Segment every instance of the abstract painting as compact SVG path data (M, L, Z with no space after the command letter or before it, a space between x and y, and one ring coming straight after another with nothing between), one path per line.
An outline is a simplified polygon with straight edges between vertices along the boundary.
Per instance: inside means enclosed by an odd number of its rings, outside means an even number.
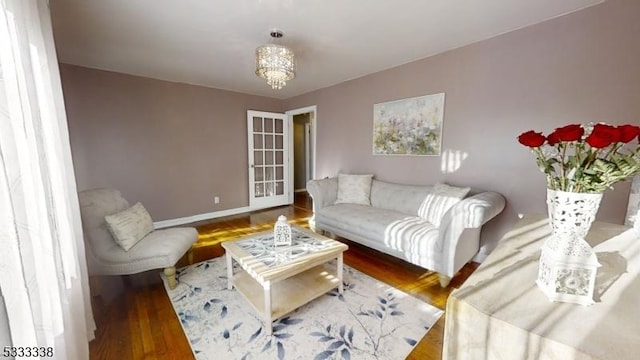
M373 129L373 155L408 155L427 156L440 155L441 149L444 106L445 93L439 93L430 95L374 104Z

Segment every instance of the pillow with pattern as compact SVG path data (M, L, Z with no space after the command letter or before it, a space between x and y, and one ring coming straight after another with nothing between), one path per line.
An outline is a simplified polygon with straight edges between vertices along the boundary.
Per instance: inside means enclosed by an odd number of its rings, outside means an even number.
M130 208L115 214L105 216L106 225L117 244L127 251L154 229L153 221L149 214L141 203L139 202Z
M371 174L364 175L338 174L338 189L337 198L334 204L340 204L345 203L350 204L371 205L370 198L371 187L373 175Z

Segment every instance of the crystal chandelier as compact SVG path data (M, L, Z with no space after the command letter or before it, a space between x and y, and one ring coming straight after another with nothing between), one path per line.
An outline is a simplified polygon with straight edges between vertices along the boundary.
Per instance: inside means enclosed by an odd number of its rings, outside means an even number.
M274 44L262 45L256 49L256 75L266 80L268 85L275 89L279 90L286 85L286 81L291 80L295 77L295 71L294 54L292 50L284 46ZM271 31L270 36L275 39L281 38L284 35L279 31Z

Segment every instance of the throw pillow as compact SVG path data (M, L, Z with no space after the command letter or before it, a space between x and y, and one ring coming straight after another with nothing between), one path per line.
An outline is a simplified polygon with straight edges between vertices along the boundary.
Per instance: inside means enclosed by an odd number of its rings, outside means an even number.
M105 220L108 228L117 244L127 251L154 229L153 222L149 214L142 204L138 202L130 208L115 214L105 216Z
M432 192L427 195L419 208L418 215L436 226L439 226L442 219L446 212L454 205L463 199L471 189L468 187L456 187L439 183L434 186Z
M370 197L372 180L373 174L365 175L338 174L338 190L337 197L335 204L347 203L365 205L371 206Z

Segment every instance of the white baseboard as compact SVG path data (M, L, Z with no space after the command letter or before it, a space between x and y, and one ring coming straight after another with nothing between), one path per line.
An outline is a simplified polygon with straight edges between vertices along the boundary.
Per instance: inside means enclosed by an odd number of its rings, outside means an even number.
M249 207L241 207L239 208L229 209L213 212L201 214L185 217L165 220L154 222L154 227L157 229L181 225L188 224L195 222L212 219L249 212L250 211Z

